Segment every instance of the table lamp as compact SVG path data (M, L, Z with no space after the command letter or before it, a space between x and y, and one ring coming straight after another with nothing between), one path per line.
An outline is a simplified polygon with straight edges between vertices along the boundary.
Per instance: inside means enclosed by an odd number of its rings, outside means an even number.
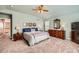
M16 26L15 29L17 32L18 33L19 33L20 27L21 26Z

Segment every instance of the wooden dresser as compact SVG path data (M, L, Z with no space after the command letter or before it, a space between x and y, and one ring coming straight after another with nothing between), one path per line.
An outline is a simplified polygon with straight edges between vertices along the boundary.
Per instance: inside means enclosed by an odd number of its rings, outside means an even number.
M49 30L48 31L50 36L57 37L55 38L65 39L65 31L63 30L55 30L51 29Z

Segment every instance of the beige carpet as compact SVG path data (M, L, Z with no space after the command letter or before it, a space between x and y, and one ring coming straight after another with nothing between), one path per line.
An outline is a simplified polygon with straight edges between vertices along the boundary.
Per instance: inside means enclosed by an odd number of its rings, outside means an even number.
M53 37L47 40L41 42L33 46L28 46L25 41L21 40L15 41L10 40L8 37L8 36L5 35L4 37L0 39L0 52L3 53L63 53L66 52L71 53L75 52L73 53L79 52L79 48L78 44L72 42L67 40L62 40L57 38L53 38Z

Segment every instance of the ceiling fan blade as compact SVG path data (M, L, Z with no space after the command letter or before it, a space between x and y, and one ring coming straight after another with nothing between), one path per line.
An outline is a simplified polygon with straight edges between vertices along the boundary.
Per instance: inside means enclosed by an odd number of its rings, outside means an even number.
M37 7L38 10L42 10L43 8L43 6L41 5Z
M42 5L40 5L40 7L45 7Z
M44 10L42 11L48 12L48 10Z

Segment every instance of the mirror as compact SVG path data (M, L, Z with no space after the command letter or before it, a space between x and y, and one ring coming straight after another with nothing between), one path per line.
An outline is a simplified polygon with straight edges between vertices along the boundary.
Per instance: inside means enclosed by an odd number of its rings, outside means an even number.
M60 29L60 19L55 19L54 22L54 29Z

